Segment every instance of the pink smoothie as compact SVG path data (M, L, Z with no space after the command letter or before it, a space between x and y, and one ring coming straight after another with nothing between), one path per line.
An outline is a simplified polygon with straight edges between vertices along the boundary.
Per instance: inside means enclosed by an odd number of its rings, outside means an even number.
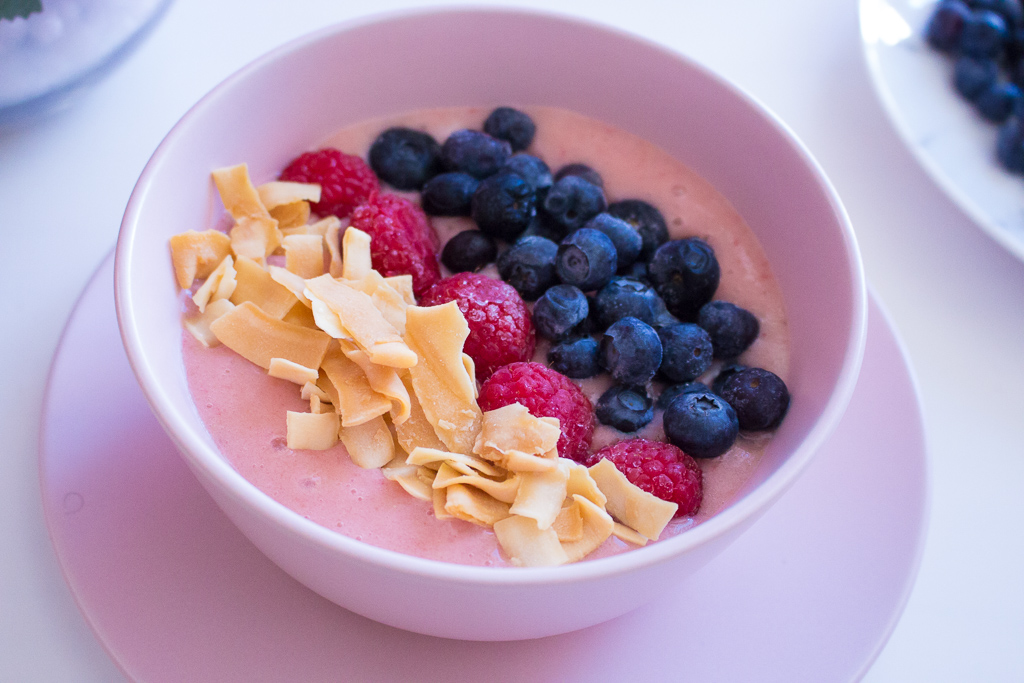
M340 444L327 451L292 451L285 446L285 411L308 411L308 404L299 398L296 385L275 378L223 347L207 349L185 332L183 350L190 389L201 418L224 456L244 477L275 500L323 526L374 545L425 558L471 565L506 566L492 531L460 520L436 520L429 503L414 499L376 470L362 470L353 464ZM716 296L754 312L760 323L760 336L738 361L771 370L786 381L789 362L788 328L781 294L766 258L753 233L724 197L695 173L653 145L633 135L569 111L545 107L524 107L537 124L537 134L529 152L543 158L553 170L573 161L588 164L602 173L609 202L632 198L647 200L663 212L672 237L701 236L714 248L723 274ZM662 534L663 539L697 525L727 506L755 469L771 434L741 435L729 452L713 460L699 461L704 473L704 501L697 516L673 520ZM365 156L374 138L385 128L398 125L425 130L441 141L458 128L480 128L490 108L460 108L418 111L397 117L366 121L341 130L322 145ZM434 218L433 222L443 240L473 224L464 218ZM630 436L601 425L595 432L593 450ZM615 554L635 547L613 537L587 559ZM594 403L611 381L605 377L582 381L581 386ZM653 421L636 435L664 440L660 410ZM544 362L547 345L540 342L535 360Z

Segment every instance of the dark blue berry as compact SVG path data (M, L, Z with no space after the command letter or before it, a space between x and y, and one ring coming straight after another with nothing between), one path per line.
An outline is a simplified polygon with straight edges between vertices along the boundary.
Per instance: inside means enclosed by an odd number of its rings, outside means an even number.
M695 319L700 307L712 299L720 280L720 268L713 250L707 243L695 237L667 242L659 247L652 257L648 267L651 279L670 313L683 321L691 321Z
M423 185L421 197L422 207L427 214L439 216L466 216L470 215L472 197L479 185L479 180L467 174L458 172L437 174Z
M975 10L967 18L960 37L960 50L967 56L984 59L997 57L1001 52L1009 36L1006 23L1002 16L990 10Z
M659 297L652 286L642 281L627 277L617 276L598 291L594 299L597 326L602 330L624 317L633 317L653 326L656 312L660 310Z
M519 175L509 171L503 171L481 181L471 200L471 214L481 231L503 240L512 241L528 227L536 212L535 195L529 183Z
M723 366L719 371L712 383L712 391L717 394L720 394L727 380L739 372L747 369L747 366L736 363L731 363Z
M927 25L925 35L929 44L936 49L945 52L954 52L958 47L963 28L970 14L970 10L964 3L957 0L947 0L938 4Z
M652 379L662 362L662 345L657 333L651 326L635 318L626 317L611 325L605 332L600 343L600 363L612 376L617 383L630 385L644 385Z
M539 198L545 196L553 181L550 169L544 161L535 156L519 153L510 157L503 167L504 170L509 170L523 177L537 193Z
M709 388L701 382L695 381L679 384L675 384L667 386L658 397L655 407L661 410L666 410L673 400L680 395L688 393L693 393L708 392Z
M593 229L581 228L568 236L559 245L556 260L557 273L562 282L576 286L585 291L595 290L607 284L614 275L616 269L617 255L614 243L603 233Z
M548 191L543 202L543 208L550 217L568 233L577 230L606 208L606 201L602 188L576 176L570 175L557 180Z
M724 399L710 392L683 393L674 399L664 413L663 424L666 435L671 443L689 455L696 458L712 458L717 457L728 451L737 437L739 426L736 412Z
M587 336L571 338L553 345L548 352L547 358L549 366L554 370L573 379L583 379L595 376L601 371L599 360L599 344L592 338Z
M565 236L565 232L563 228L555 223L542 211L538 209L530 224L520 237L533 236L543 237L552 241L558 244Z
M467 230L454 235L446 244L441 255L442 262L452 273L469 272L474 272L482 268L495 260L497 252L497 245L493 238L477 230Z
M561 179L568 176L576 176L600 188L604 189L604 184L603 179L598 172L589 166L581 163L571 163L560 168L554 176L556 182Z
M957 59L954 66L954 87L965 98L973 101L976 97L996 83L998 75L998 67L994 61L989 59L983 60L965 56Z
M536 302L532 311L534 327L541 336L552 341L560 341L569 337L575 328L587 318L589 308L587 296L578 287L562 284L550 287Z
M659 328L658 333L663 347L663 358L660 368L660 374L674 382L690 382L708 370L713 360L713 352L711 338L704 329L693 323L678 323L680 324Z
M1008 170L1012 172L1024 174L1024 125L1020 117L1012 117L1000 127L997 139L996 151L999 162Z
M633 432L647 425L653 418L654 411L652 401L643 388L615 385L602 394L597 403L595 410L595 415L600 422L623 432Z
M427 133L407 128L395 127L383 131L372 144L368 155L370 166L381 180L400 190L419 190L428 180L442 171L440 147L434 138Z
M772 372L759 368L747 368L731 376L724 384L720 394L735 410L741 429L751 431L768 430L776 428L784 417L790 403L790 395L784 382Z
M714 349L714 358L729 359L737 357L750 346L759 334L759 322L752 313L731 303L719 300L706 303L698 312L697 324L708 332Z
M506 141L496 139L480 131L464 129L453 132L441 147L441 157L445 167L450 171L461 171L479 179L484 179L496 173L506 162L511 154L511 147Z
M499 107L492 112L485 121L483 127L484 132L499 140L503 140L509 143L513 151L520 151L527 148L531 144L536 131L536 126L530 116L521 111L508 107Z
M628 269L621 273L621 275L646 282L649 282L648 264L645 261L639 260L633 263Z
M598 230L610 238L615 246L617 254L617 272L624 272L636 261L642 248L642 239L637 231L629 223L606 212L602 212L588 222L585 227Z
M1022 94L1018 86L1012 83L996 83L978 95L974 102L980 114L986 119L995 123L1000 123L1006 120L1014 111L1022 99Z
M659 295L655 300L654 308L655 310L652 326L658 329L662 327L679 324L681 321L669 312L662 298Z
M558 247L553 241L539 236L526 236L521 238L498 257L497 266L502 279L515 288L525 301L534 301L558 281L555 264Z
M624 220L635 228L642 238L642 247L639 259L643 261L648 261L655 251L669 239L667 224L661 212L651 204L637 199L628 199L612 203L608 208L608 213Z

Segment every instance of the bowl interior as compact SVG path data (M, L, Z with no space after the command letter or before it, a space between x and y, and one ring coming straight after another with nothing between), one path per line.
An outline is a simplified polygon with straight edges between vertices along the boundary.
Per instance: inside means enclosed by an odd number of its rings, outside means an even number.
M341 126L363 119L427 107L462 105L542 104L572 109L646 138L696 170L731 201L759 238L773 266L786 303L791 335L791 410L741 498L710 521L677 538L628 555L676 551L739 522L768 503L790 483L842 413L853 388L863 343L866 298L857 250L843 210L812 159L777 120L732 86L675 54L614 30L548 15L508 11L458 10L402 15L332 28L284 46L234 75L195 106L165 139L142 175L126 213L118 245L116 279L119 320L131 363L160 420L187 454L192 468L208 472L223 486L256 500L262 496L231 470L217 452L192 404L182 364L180 315L166 240L173 234L211 226L220 205L208 176L211 169L246 161L255 180L270 179L299 151L311 148Z

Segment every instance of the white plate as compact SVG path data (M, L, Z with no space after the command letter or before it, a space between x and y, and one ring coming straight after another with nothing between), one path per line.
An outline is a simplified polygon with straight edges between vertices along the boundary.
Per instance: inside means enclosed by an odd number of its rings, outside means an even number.
M999 165L994 152L998 127L984 120L969 103L961 98L952 86L953 59L930 48L921 34L935 4L935 0L860 0L860 24L867 64L880 99L903 140L934 180L974 221L1017 257L1024 260L1024 178L1010 173Z
M574 633L531 641L452 643L383 626L343 610L289 578L241 535L198 484L149 410L123 353L113 308L112 258L108 258L86 289L67 326L51 370L42 423L40 473L47 522L61 567L83 614L116 663L131 679L149 681L473 680L590 681L619 680L838 681L858 678L871 665L895 626L915 578L922 549L927 500L926 453L917 393L904 355L887 320L873 302L863 372L845 418L802 478L733 546L659 602L602 625Z

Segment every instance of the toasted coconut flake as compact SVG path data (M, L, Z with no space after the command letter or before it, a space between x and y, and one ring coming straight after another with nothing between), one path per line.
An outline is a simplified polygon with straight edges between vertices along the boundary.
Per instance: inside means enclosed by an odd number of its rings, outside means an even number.
M452 484L446 488L446 497L445 510L454 517L482 526L489 527L495 523L509 516L509 505L497 500L480 490L473 487L460 484Z
M337 444L339 427L338 417L334 412L317 414L287 411L286 421L287 433L287 447L294 450L326 450Z
M307 223L311 213L309 202L299 201L292 203L278 206L269 210L271 217L276 220L283 236L286 237L292 234L308 234Z
M321 188L319 184L284 181L272 181L260 185L257 189L259 200L266 209L271 210L277 207L293 204L297 202L319 202L321 197Z
M210 328L211 323L234 308L233 304L225 299L220 299L207 305L203 313L183 320L183 325L192 335L206 347L218 346L220 342Z
M646 545L650 540L639 533L620 523L616 522L612 534L621 540L641 547Z
M566 486L569 476L569 467L561 463L557 468L544 472L528 472L520 474L520 482L517 494L511 509L511 513L536 520L538 528L542 530L549 528L558 516L566 496Z
M583 537L583 519L580 510L580 505L574 500L568 499L572 501L570 504L564 504L551 527L556 531L560 543L580 541Z
M344 428L363 424L381 417L391 409L391 401L373 390L361 368L347 357L338 349L332 348L327 353L320 364L334 388L345 387L336 394L329 392L336 410L340 413Z
M598 548L612 534L614 527L614 522L607 512L584 497L578 495L573 497L574 502L578 505L582 520L582 538L576 541L562 542L562 546L570 562L577 562Z
M250 301L272 317L279 319L283 318L298 300L291 292L273 279L271 275L258 262L246 257L240 257L234 262L237 284L230 298L233 304L239 305Z
M411 399L408 392L397 371L393 368L372 363L366 353L358 348L351 342L344 340L339 340L339 345L344 354L362 369L371 388L376 392L388 398L392 402L391 415L393 424L398 425L404 422L409 418L411 411Z
M600 489L607 497L606 509L619 521L650 539L657 539L678 508L677 504L662 500L632 484L615 466L610 460L603 459L589 468L590 474Z
M607 502L607 498L601 491L591 476L587 468L575 462L567 461L569 464L569 479L567 483L567 495L571 496L577 494L582 495L601 508L605 508Z
M512 449L508 454L501 456L504 467L511 471L524 473L531 472L549 472L559 467L557 459L554 455L543 455L539 456L520 452ZM494 454L499 452L493 450L489 453Z
M237 220L243 217L264 217L269 218L269 214L261 200L258 190L252 185L246 163L217 169L211 173L223 204L232 217Z
M229 232L232 250L236 256L243 256L257 260L261 260L275 251L281 244L283 236L279 229L276 221L268 215L267 217L254 217L244 216L236 220L234 227Z
M386 464L393 459L395 454L393 438L389 428L381 416L354 426L342 426L340 430L340 437L353 462L358 466L365 469L379 468Z
M453 516L446 511L447 488L432 488L431 492L434 515L438 520L451 519Z
M232 257L228 255L209 276L192 298L200 312L204 311L209 302L219 300L229 299L237 286L236 272L233 263Z
M503 454L515 451L532 455L543 454L555 449L560 434L559 421L555 418L537 418L530 414L527 408L517 402L482 414L481 430L472 452L481 453L491 448Z
M443 450L445 446L438 438L432 425L428 420L411 385L411 378L406 374L402 379L410 400L409 407L409 415L405 421L395 424L397 441L401 447L408 453L418 446L439 450Z
M299 394L303 400L310 400L311 397L315 395L323 403L332 403L331 397L324 391L315 384L316 380L303 384Z
M444 451L420 447L416 447L406 456L409 464L423 465L447 463L452 468L465 474L479 473L490 476L502 476L503 472L489 463L473 456L455 452Z
M394 276L385 277L384 280L390 287L400 294L402 298L408 306L416 305L416 300L413 289L412 275L398 275Z
M285 315L282 319L285 322L310 329L319 329L311 309L303 303L296 303Z
M471 452L480 428L482 415L475 398L475 379L468 374L461 360L463 345L469 333L468 326L455 301L440 306L428 307L409 306L407 310L406 339L408 346L421 361L409 370L413 386L427 419L433 426L438 437L450 450L465 453Z
M307 367L319 367L326 353L331 340L324 332L286 323L270 316L251 302L244 302L211 323L210 328L222 343L251 362L268 369L272 358L283 358Z
M290 381L301 386L310 383L315 382L318 377L319 373L317 369L307 367L283 358L271 358L268 370L270 376Z
M461 473L446 463L440 466L433 481L433 487L440 488L455 484L461 484L471 486L484 492L497 500L510 504L514 502L520 481L519 477L513 474L503 479L492 479L476 473L468 474Z
M371 243L370 235L363 231L350 227L344 233L342 240L343 259L342 278L349 280L361 280L371 272L375 272L372 268L370 247Z
M318 235L292 235L284 238L282 245L285 251L286 269L302 278L314 278L323 274L324 270L323 238Z
M348 221L346 220L344 224L337 218L332 216L319 221L317 225L323 224L328 221L331 221L324 226L324 238L329 254L329 274L333 277L338 278L342 277L343 269L343 261L340 246L340 235L342 230L347 227Z
M208 230L201 232L191 230L172 236L169 241L173 267L177 283L181 289L189 289L196 278L207 278L224 258L230 254L231 242L227 235L217 230Z
M568 557L560 542L554 529L550 528L540 531L534 519L512 515L494 524L494 531L500 545L515 566L535 567L548 566L557 566L568 562Z

